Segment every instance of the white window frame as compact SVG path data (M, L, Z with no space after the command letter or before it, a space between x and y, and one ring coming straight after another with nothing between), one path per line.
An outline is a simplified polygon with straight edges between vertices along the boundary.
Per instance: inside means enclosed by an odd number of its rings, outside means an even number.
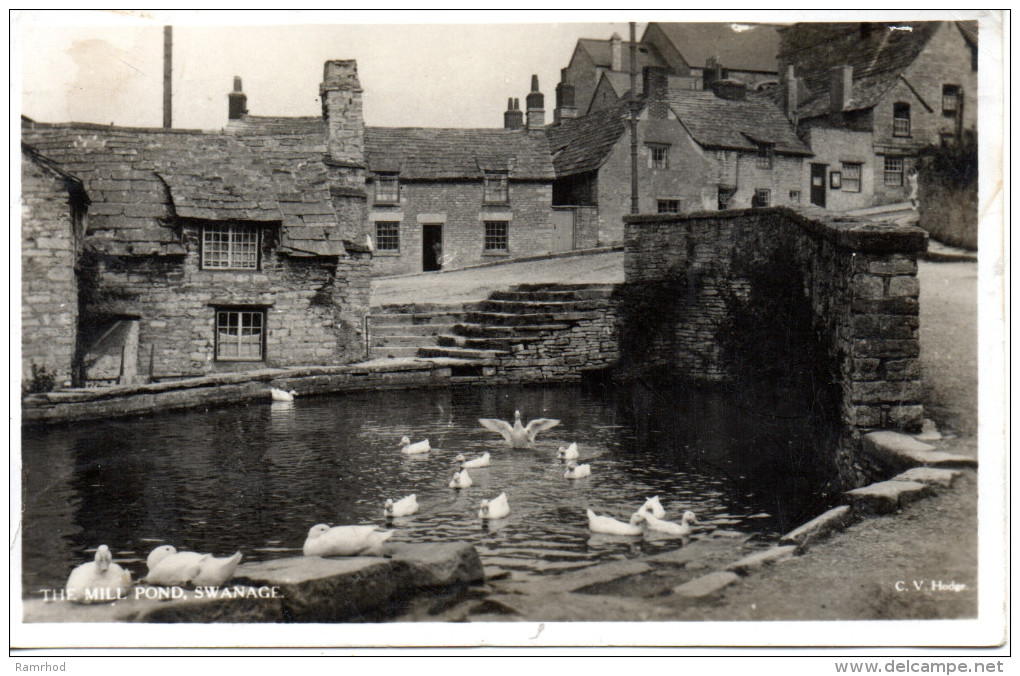
M393 220L380 220L375 221L376 238L375 245L376 251L385 252L400 252L400 228L401 222ZM392 226L395 230L395 234L391 235L390 234L384 235L380 232L380 226ZM391 238L395 241L395 247L383 246Z
M904 184L904 167L905 163L903 158L885 157L883 167L884 172L883 181L883 185L891 187L902 187ZM889 169L889 162L899 163L899 169ZM897 176L897 182L890 183L889 176Z
M265 308L238 307L223 306L215 308L214 319L214 348L216 361L234 362L238 361L265 362L266 312ZM236 319L232 324L231 318ZM257 316L258 322L254 321Z
M911 137L911 107L908 103L898 102L893 104L893 136L898 137ZM905 116L901 115L897 115L897 108L901 111L906 113Z
M657 214L677 214L681 213L682 205L682 200L678 198L668 198L664 199L657 199ZM675 206L675 210L668 207Z
M509 221L503 220L485 220L483 223L483 253L507 253L509 249ZM490 226L495 227L502 226L502 235L496 234L490 236ZM498 243L501 238L503 247L493 246L489 245Z
M846 192L861 193L862 189L863 163L843 162L841 173L841 190Z
M202 226L201 269L206 270L258 270L260 265L261 232L260 228L230 223Z
M399 174L395 173L380 173L375 176L374 204L399 204L400 198L400 185Z
M649 154L648 169L656 169L669 170L669 151L670 145L661 143L650 143L645 145L649 148Z

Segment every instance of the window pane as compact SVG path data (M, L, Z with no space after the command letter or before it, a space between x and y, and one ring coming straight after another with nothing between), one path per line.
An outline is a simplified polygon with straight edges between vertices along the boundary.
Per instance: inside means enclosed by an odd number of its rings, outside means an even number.
M484 235L484 251L507 251L507 245L508 221L484 221L485 230Z
M657 200L657 213L680 213L680 200Z
M395 203L399 202L399 181L397 177L393 176L378 176L375 180L375 201L378 203Z
M228 360L262 360L262 354L264 311L248 311L218 310L216 317L217 330L216 335L216 358Z
M884 162L884 185L889 186L903 186L903 158L886 158Z
M893 131L895 136L910 136L910 104L896 103L893 108L894 127Z
M842 163L842 190L848 192L861 192L861 187L862 165L858 163Z
M484 179L484 201L502 203L509 201L508 190L508 178L506 174L502 174L488 173Z
M255 228L230 224L226 225L205 226L203 230L202 243L202 268L207 269L258 269L259 231Z
M388 251L399 251L399 222L376 222L376 246L377 250Z
M766 189L757 189L752 200L752 207L768 207L770 204L770 190Z

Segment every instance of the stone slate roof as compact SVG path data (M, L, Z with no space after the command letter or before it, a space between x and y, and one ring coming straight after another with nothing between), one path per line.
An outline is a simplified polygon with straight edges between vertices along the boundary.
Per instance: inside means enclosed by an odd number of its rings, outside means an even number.
M90 246L113 255L168 255L185 253L175 226L175 217L209 220L236 220L281 224L283 247L319 255L339 255L345 250L337 237L336 216L332 206L323 159L324 143L313 144L303 137L273 137L215 132L129 128L75 123L53 125L28 122L22 129L22 139L82 179L90 198Z
M862 35L860 23L796 24L781 30L783 41L782 52L788 63L795 64L795 74L801 79L811 94L798 110L801 120L829 113L829 81L831 68L844 65L853 66L853 93L847 110L864 110L875 106L926 47L942 22L898 22L893 24L873 24L870 33ZM889 26L901 28L893 31Z
M601 79L607 79L617 97L621 99L628 95L630 90L630 74L626 72L606 71L601 74ZM672 75L667 75L670 90L695 89L701 89L702 77L688 77ZM638 97L643 95L643 74L638 73L636 79Z
M612 56L611 39L602 40L582 38L578 40L576 48L584 51L596 66L607 68L611 68L612 62ZM637 51L638 71L639 77L643 66L668 66L653 46L639 43ZM630 41L621 41L621 54L622 72L630 73Z
M35 148L23 142L22 141L21 146L22 154L49 173L63 181L68 192L73 193L80 193L87 201L88 197L81 179L63 170L56 162L42 154Z
M725 69L777 73L777 55L781 44L776 25L766 24L702 23L678 23L656 22L655 24L672 44L690 67L704 68L708 59L716 57ZM740 26L744 30L736 30L733 26Z
M557 176L568 176L596 170L606 161L613 147L625 131L629 112L627 102L621 102L616 105L573 120L564 120L561 124L548 127L546 134Z
M525 180L552 180L555 176L544 133L530 133L523 130L509 130L493 128L407 128L365 127L365 152L368 169L378 172L399 171L401 180L481 179L486 171L507 171L510 179Z
M712 92L698 91L670 92L667 98L670 108L695 140L703 147L749 151L756 151L758 142L775 143L775 153L807 156L812 154L808 147L798 138L792 126L779 108L761 97L752 97L742 100L733 100L717 97Z

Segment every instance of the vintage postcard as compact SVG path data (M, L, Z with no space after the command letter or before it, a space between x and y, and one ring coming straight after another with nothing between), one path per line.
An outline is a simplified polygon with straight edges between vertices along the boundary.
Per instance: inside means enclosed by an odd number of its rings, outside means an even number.
M950 12L543 12L452 14L436 12L14 12L12 20L12 175L12 330L11 651L21 661L133 648L636 647L1001 647L1007 639L1005 310L1008 239L1003 240L1003 44L1009 33L1008 11Z

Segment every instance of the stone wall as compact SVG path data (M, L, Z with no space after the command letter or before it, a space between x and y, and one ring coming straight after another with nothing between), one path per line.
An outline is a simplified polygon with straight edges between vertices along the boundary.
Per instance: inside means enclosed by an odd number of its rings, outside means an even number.
M625 263L626 283L622 292L621 365L625 371L668 373L699 382L726 382L749 376L746 369L759 368L770 378L774 372L797 373L771 360L767 349L777 348L775 359L804 359L806 369L821 368L820 377L838 385L839 418L851 430L890 427L918 429L922 416L919 364L917 253L926 247L926 234L917 227L870 223L834 216L817 209L772 208L673 216L638 216L626 218Z

